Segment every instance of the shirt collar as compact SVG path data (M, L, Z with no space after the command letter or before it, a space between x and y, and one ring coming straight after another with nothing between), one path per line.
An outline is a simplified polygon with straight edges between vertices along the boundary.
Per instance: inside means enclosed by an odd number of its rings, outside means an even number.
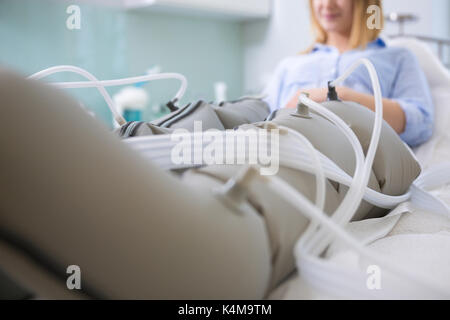
M381 38L379 37L373 41L368 43L367 48L384 48L387 46L386 45L385 41ZM313 46L312 52L319 51L331 51L336 50L334 47L319 43L315 43Z
M379 37L373 41L369 43L368 42L368 47L372 47L377 48L375 47L381 48L385 48L387 46L385 41L381 38Z

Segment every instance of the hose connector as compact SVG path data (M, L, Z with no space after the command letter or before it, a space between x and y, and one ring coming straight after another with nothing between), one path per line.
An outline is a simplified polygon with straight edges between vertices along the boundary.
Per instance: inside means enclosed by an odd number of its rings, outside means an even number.
M170 101L166 104L167 107L170 111L171 112L177 111L179 109L175 104L177 103L178 99L176 98Z
M328 87L327 100L330 101L340 101L340 100L337 93L336 88L336 87L331 85L332 81L328 81Z
M248 210L246 203L245 203L248 195L248 191L251 184L256 178L260 176L259 172L256 167L252 166L247 166L242 169L238 173L235 177L230 178L223 186L213 189L213 193L228 207L234 211L238 214L242 214Z
M304 92L300 93L300 94L297 106L296 113L291 114L292 116L299 117L303 118L310 119L312 118L309 109L309 107L302 102L301 103L301 99L300 99L302 95L309 97L309 93L302 93Z

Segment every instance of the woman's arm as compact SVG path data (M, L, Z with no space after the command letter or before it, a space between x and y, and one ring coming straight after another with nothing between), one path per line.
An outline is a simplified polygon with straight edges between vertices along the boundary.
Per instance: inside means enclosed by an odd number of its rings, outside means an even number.
M383 99L383 116L386 122L399 134L404 133L406 122L406 115L398 102L388 99ZM337 87L337 91L340 99L346 101L354 101L368 108L373 111L375 111L375 101L374 96L368 94L360 93L352 89L345 87ZM295 108L297 105L300 92L309 93L311 99L317 102L323 102L327 100L327 88L315 88L313 89L299 90L298 92L290 101L286 106L286 108Z

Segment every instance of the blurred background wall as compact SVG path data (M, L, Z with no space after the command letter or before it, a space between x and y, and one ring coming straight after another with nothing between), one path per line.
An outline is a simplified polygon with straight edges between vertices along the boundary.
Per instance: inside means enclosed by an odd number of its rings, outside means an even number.
M214 100L214 82L223 81L228 85L228 97L236 98L243 94L242 77L242 48L239 23L216 18L187 16L180 14L155 13L142 10L125 11L116 7L91 5L87 2L78 3L81 9L81 30L70 30L66 28L67 6L77 1L45 0L0 0L0 37L2 41L0 48L0 64L17 70L27 75L55 65L75 65L88 70L100 79L107 79L143 75L150 67L159 66L162 72L180 72L188 78L189 86L183 102L199 99ZM173 98L179 87L177 80L165 80L145 85L150 95L150 100L145 118L150 119L157 115L153 107L166 103ZM110 112L96 89L70 89L71 92L108 124L112 122ZM82 80L78 75L63 74L48 78L61 81ZM121 88L107 88L112 95Z
M270 18L247 21L228 19L211 15L187 15L183 11L157 12L146 10L125 10L109 5L98 6L91 3L101 1L37 0L0 0L0 65L9 67L28 75L51 66L63 64L75 65L86 69L101 79L106 79L142 75L150 68L158 66L162 72L180 72L188 78L189 88L181 104L200 99L212 101L214 97L214 83L225 82L227 86L227 98L231 100L246 94L258 94L267 82L278 62L288 55L294 55L312 43L309 26L308 0L272 0ZM420 21L406 25L405 33L450 38L450 0L384 0L385 12L410 13L419 16ZM168 110L159 107L173 97L179 85L174 79L144 85L151 97L144 115L145 121L155 118ZM95 89L79 89L70 91L108 125L112 124L111 115L102 98ZM68 30L65 26L67 5L77 3L81 8L81 30ZM63 74L49 79L62 81L81 80L77 75ZM397 25L387 23L384 31L387 35L397 33ZM107 88L113 96L120 88ZM213 0L228 3L236 0ZM102 0L109 4L117 0Z

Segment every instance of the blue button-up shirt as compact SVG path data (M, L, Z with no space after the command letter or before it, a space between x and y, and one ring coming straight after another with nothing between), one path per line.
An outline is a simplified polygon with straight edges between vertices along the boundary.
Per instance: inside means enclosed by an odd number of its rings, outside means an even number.
M380 38L370 43L364 50L351 50L341 54L336 48L321 44L316 44L310 53L286 58L279 64L272 79L264 91L266 96L265 101L269 104L272 111L284 107L292 98L299 89L326 88L328 81L336 79L354 63L361 58L368 58L375 67L379 78L383 97L396 101L402 108L406 117L406 125L405 130L400 136L406 143L413 147L417 146L426 141L431 137L433 131L434 117L434 109L429 88L425 77L414 54L405 48L395 47L388 47L383 40ZM372 84L366 68L361 65L342 85L363 93L373 94Z

